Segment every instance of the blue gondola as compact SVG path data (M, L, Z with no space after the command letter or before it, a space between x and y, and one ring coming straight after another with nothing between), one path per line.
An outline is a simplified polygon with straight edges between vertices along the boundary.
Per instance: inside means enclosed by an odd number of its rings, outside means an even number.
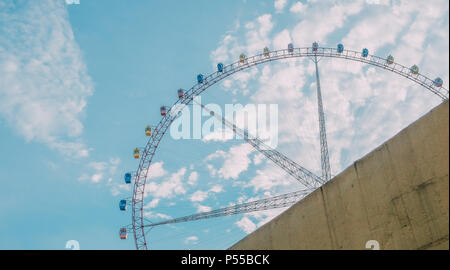
M419 73L419 69L417 65L413 65L412 67L411 65L410 72L414 74L418 74Z
M289 43L288 46L288 51L289 53L293 53L294 47L292 43Z
M369 53L368 49L366 48L365 47L362 51L362 57L367 57Z
M338 53L342 53L344 49L344 48L343 44L338 44L337 47L337 51Z
M202 74L198 74L197 77L197 82L200 83L198 84L203 83L204 79L203 80L203 75Z
M270 56L270 52L268 47L266 47L263 49L263 53L265 57L269 57Z
M219 63L218 62L217 67L218 72L223 72L224 65L222 64L224 63Z
M127 201L125 200L120 200L119 207L121 211L126 211L127 209Z
M443 84L443 80L439 77L438 77L433 81L435 82L433 82L436 87L441 87Z
M179 89L177 92L178 96L180 99L184 97L184 90L183 89Z
M124 178L126 184L130 184L131 182L132 177L131 173L125 173Z
M317 52L318 50L319 45L317 44L319 43L315 42L312 44L312 48L314 52Z

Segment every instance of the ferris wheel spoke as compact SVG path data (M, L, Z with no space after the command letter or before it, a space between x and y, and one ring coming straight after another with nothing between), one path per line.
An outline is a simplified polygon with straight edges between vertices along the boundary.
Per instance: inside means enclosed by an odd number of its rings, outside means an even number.
M199 213L191 215L167 220L159 222L150 222L143 225L144 228L150 228L163 225L179 223L193 221L218 217L235 215L239 214L259 211L280 208L287 207L297 202L312 192L315 189L306 189L298 191L284 194L240 204L237 204L229 207L221 208L206 212Z
M271 160L277 165L292 176L301 183L308 188L317 187L324 183L322 179L276 150L271 147L255 136L249 134L247 130L238 127L223 117L215 113L199 102L195 100L193 101L202 107L206 111L221 122L235 133L246 141L251 145L258 151Z

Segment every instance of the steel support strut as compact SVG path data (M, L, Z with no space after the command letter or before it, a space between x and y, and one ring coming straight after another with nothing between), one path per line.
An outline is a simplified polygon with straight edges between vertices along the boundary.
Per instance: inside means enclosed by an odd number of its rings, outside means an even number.
M247 130L241 129L234 124L230 122L222 116L219 116L209 109L202 104L193 99L194 102L202 107L202 108L224 124L224 125L232 130L236 134L241 137L251 145L258 151L274 162L277 165L292 176L307 188L316 188L322 185L324 182L321 178L295 162L284 155L275 149L274 149L255 136L249 134Z
M325 120L323 108L322 97L320 84L320 80L318 68L318 61L317 56L314 56L314 60L316 73L316 82L317 90L318 110L319 120L320 138L321 160L322 178L325 182L329 181L331 177L331 171L330 167L326 133Z
M294 204L299 201L307 195L313 190L307 189L276 196L236 205L196 214L168 220L155 223L149 223L142 226L146 228L164 225L198 220L224 216L234 215L239 214L264 210L286 207Z

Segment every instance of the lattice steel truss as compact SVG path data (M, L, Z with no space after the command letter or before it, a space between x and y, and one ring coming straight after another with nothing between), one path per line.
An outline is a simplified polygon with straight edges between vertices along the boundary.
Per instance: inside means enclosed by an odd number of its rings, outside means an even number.
M182 217L154 223L149 222L149 223L144 225L145 228L149 228L164 225L198 220L224 216L228 216L232 215L252 212L271 209L286 207L292 205L300 200L312 192L312 189L305 189L307 190L302 190L259 200L254 201L214 210L210 211Z
M245 140L257 150L271 160L277 165L292 176L307 188L316 188L323 184L324 180L317 176L313 173L308 170L287 157L278 151L274 149L255 136L249 134L247 130L241 129L234 124L227 120L223 117L219 116L209 109L202 104L197 102L194 99L194 102L202 107L206 111L220 121L229 128L236 134Z
M319 47L316 52L309 46L304 48L294 48L292 53L285 49L270 52L268 56L260 54L246 58L244 63L236 62L223 67L223 72L216 71L204 77L204 82L200 84L196 84L187 90L183 98L176 101L174 105L186 106L195 97L213 85L237 72L241 71L260 64L283 59L305 57L312 57L316 56L338 58L361 62L382 68L400 75L422 86L438 96L444 101L448 99L449 91L443 87L439 87L435 86L433 80L421 74L412 74L408 67L395 63L388 65L386 59L371 55L367 57L362 57L360 52L345 50L340 53L334 48L327 48ZM135 176L132 204L132 227L137 249L147 249L147 243L145 238L143 209L145 184L148 178L149 168L161 140L171 124L177 118L175 114L170 113L172 106L164 117L160 121L155 128L153 133L142 152L142 156L137 170Z
M318 105L318 113L319 119L320 139L321 159L322 179L326 182L330 180L331 176L331 170L330 166L328 149L326 132L325 117L323 107L321 89L320 84L320 80L318 66L318 60L316 55L314 59L316 74L317 95Z

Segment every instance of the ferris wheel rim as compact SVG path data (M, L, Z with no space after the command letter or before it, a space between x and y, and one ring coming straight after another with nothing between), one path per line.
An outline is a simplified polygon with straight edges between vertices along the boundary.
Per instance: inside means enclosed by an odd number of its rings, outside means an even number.
M269 52L269 57L263 53L245 58L244 63L239 60L223 67L223 72L217 71L203 77L204 83L198 83L187 90L183 98L179 99L173 104L155 127L152 135L149 139L143 151L135 177L132 200L132 228L135 240L136 249L148 249L146 239L146 234L144 230L144 215L143 211L144 207L145 187L148 177L148 172L154 156L161 140L176 117L176 115L171 115L171 110L178 104L186 106L190 103L193 98L199 95L215 84L236 73L258 65L279 60L315 56L343 59L369 64L392 72L409 79L427 89L438 96L444 101L448 99L449 91L442 86L438 87L434 86L434 81L420 73L415 74L411 74L410 70L411 69L396 62L388 64L387 59L373 55L362 56L360 52L345 49L340 52L335 48L317 47L319 48L308 47L285 49ZM144 167L144 163L148 163L148 165Z

